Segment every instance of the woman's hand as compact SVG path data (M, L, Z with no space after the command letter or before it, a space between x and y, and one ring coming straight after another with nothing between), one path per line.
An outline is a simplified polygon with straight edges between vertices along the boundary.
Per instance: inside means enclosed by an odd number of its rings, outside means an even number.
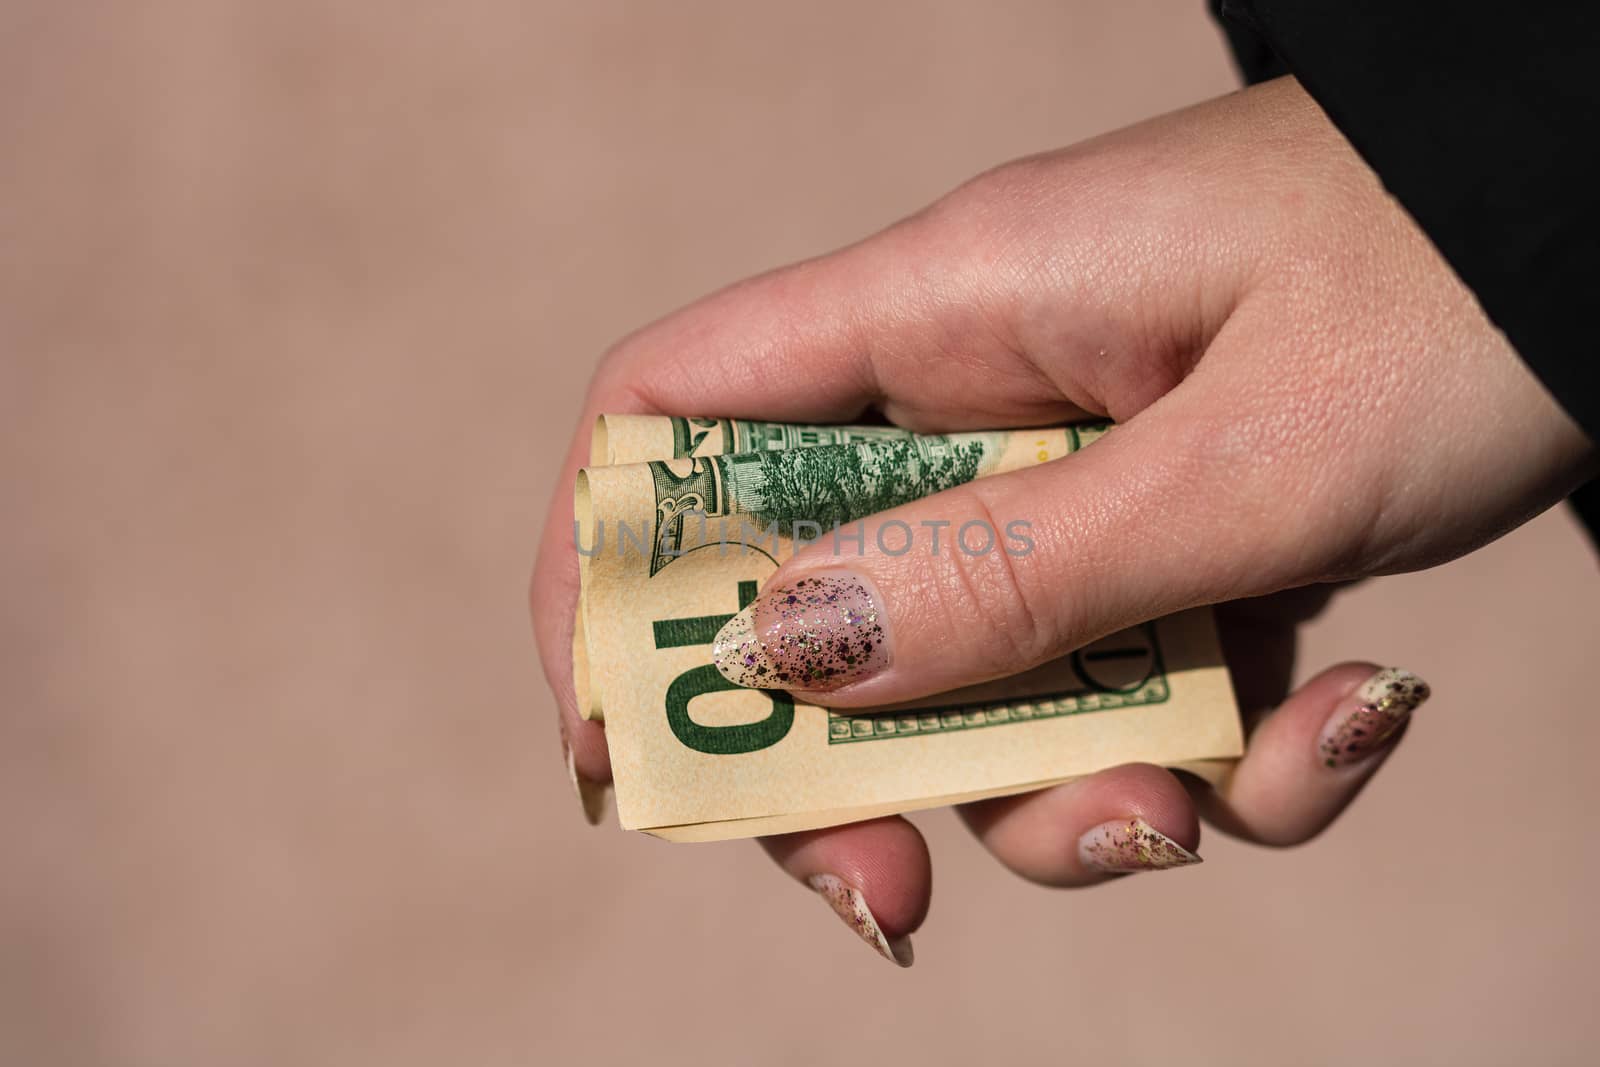
M895 702L1023 670L1123 627L1176 610L1436 564L1477 548L1558 501L1594 469L1595 448L1539 385L1439 255L1293 79L1283 79L1058 152L1009 164L979 177L920 213L848 249L738 284L625 339L596 373L580 427L600 412L654 411L806 422L849 421L875 407L897 424L925 432L1049 424L1108 414L1120 427L1072 460L980 480L868 519L864 553L836 559L819 543L779 569L767 591L822 574L885 619L884 653L808 671L808 701L845 707ZM1385 758L1426 689L1413 677L1354 663L1331 668L1285 698L1293 619L1309 593L1231 604L1223 613L1231 667L1254 726L1248 751L1222 796L1149 766L1118 767L1041 793L968 805L964 817L1004 865L1053 886L1091 884L1117 871L1192 862L1200 812L1231 833L1274 845L1304 841L1328 824ZM821 890L885 954L896 954L927 908L931 870L923 840L906 820L893 818L767 840L782 867ZM582 435L568 452L531 591L535 627L576 776L587 788L609 779L603 729L577 718L568 658L578 579L567 490L587 447ZM922 541L976 519L999 531L1016 518L1031 523L1028 555L877 551L874 524L899 519ZM740 650L778 663L789 652L768 636L777 608L757 601L758 628Z

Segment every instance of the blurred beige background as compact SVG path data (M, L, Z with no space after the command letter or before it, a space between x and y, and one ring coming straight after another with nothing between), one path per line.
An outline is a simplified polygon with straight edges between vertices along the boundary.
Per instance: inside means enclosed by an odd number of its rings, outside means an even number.
M528 635L523 587L556 462L594 357L621 333L722 282L850 240L909 211L980 168L1229 90L1235 84L1218 36L1195 3L808 4L495 2L408 4L156 0L135 4L15 0L0 10L0 568L6 594L0 643L0 1063L33 1065L1071 1063L1580 1063L1594 1040L1594 759L1600 740L1590 679L1600 578L1571 518L1553 512L1471 559L1347 594L1308 636L1302 674L1344 656L1403 662L1439 690L1387 771L1344 822L1311 847L1272 855L1209 836L1204 868L1071 895L1035 889L1000 872L943 812L918 817L936 848L937 893L910 973L886 966L747 843L682 847L583 824L562 769L555 725Z

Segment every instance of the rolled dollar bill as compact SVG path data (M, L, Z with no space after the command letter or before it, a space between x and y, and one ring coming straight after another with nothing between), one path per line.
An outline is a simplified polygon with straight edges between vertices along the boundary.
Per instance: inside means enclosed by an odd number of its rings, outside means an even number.
M889 708L842 712L806 705L781 692L737 688L709 662L712 637L800 543L837 536L863 517L971 480L1066 457L1107 431L1107 424L923 436L871 427L788 427L723 420L607 416L597 427L596 454L632 456L670 442L672 456L583 469L577 480L575 533L583 576L573 660L581 707L605 721L621 825L679 841L783 832L1031 789L1127 761L1145 761L1215 772L1243 750L1238 716L1207 609L1135 627L1022 675ZM723 451L756 442L759 450Z

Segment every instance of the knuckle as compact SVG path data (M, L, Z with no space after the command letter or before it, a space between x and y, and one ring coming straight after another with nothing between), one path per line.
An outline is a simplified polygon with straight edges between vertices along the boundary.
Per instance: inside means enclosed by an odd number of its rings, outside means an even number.
M1059 649L1060 628L1047 588L1039 582L1027 579L1004 548L1003 527L985 496L971 487L954 493L944 516L948 523L945 549L930 557L940 570L934 583L944 618L968 620L969 640L977 645L968 651L1001 674L1038 665Z
M1041 232L1041 212L1056 209L1052 202L1061 179L1059 161L1038 156L1009 161L972 177L902 223L905 234L921 249L948 252L947 261L970 264L992 273L1020 257L1038 242L1021 238Z

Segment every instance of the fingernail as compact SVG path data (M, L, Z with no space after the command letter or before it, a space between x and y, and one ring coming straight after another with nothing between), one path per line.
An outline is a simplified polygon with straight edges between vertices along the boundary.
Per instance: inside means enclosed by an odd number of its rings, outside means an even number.
M562 741L565 763L573 789L581 804L585 818L590 826L599 825L603 818L606 805L606 786L588 780L579 773L576 767L574 754L563 730Z
M828 572L803 578L765 593L724 625L714 639L712 659L725 678L744 687L817 691L833 690L881 671L889 665L890 653L880 603L862 577L849 572Z
M864 895L833 874L817 874L807 878L807 884L821 896L841 919L864 941L873 947L884 957L902 967L911 967L914 956L909 935L890 939L886 937L866 903Z
M1135 817L1130 819L1109 821L1093 828L1079 838L1079 858L1085 866L1107 873L1127 873L1174 868L1202 863L1201 858L1158 831L1142 819Z
M1328 720L1318 742L1318 755L1327 767L1346 766L1360 761L1382 749L1412 712L1432 694L1429 685L1415 674L1396 668L1387 668L1377 672L1357 689Z

